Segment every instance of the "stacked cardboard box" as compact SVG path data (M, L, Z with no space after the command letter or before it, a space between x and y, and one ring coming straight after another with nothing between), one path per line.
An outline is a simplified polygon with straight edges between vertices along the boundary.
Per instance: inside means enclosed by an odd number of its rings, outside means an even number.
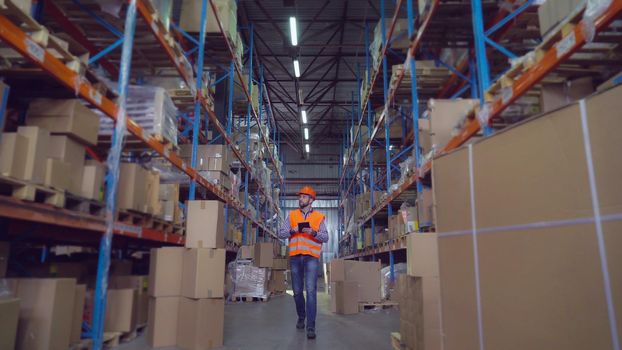
M428 101L428 108L427 112L429 119L422 119L419 124L420 142L420 146L423 156L433 150L437 150L445 146L454 135L454 130L475 107L479 104L479 100L469 99L448 100L436 99L432 99Z
M403 220L402 216L399 214L395 215L389 216L388 221L388 235L390 239L397 238L403 236L406 232L406 227Z
M334 305L338 309L342 307L350 310L350 306L342 304L349 300L357 300L357 302L381 302L381 279L380 270L381 266L379 261L375 262L367 262L336 259L330 262L330 275L331 289L338 288L343 288L344 293L353 293L352 287L345 285L339 286L333 283L342 282L352 282L357 284L356 295L351 295L347 294L344 298L337 298Z
M132 295L133 300L132 305L132 314L131 319L134 320L133 325L134 327L143 325L147 323L148 319L149 298L148 291L148 277L143 275L127 275L123 276L109 276L109 290L132 290L134 293L124 292Z
M166 247L168 248L152 249L149 282L149 312L147 340L152 347L175 346L185 349L209 349L223 345L224 327L224 303L225 249Z
M93 160L87 160L83 169L81 188L80 195L85 198L100 201L104 198L103 192L104 190L104 181L106 170L105 165Z
M354 281L339 281L330 283L331 297L331 311L335 313L344 315L355 314L359 313L358 298L359 300L358 293L359 290L358 283Z
M196 170L198 170L202 176L214 183L222 186L230 190L231 188L231 182L229 177L230 165L232 159L227 145L199 145L197 149ZM182 145L180 151L180 156L185 160L187 164L191 164L192 150L192 145Z
M225 248L224 220L225 219L223 202L218 201L203 200L205 201L187 201L187 207L186 230L186 247L191 248Z
M355 218L359 218L363 216L366 212L368 212L371 206L371 192L364 192L360 194L359 193L356 197L355 212Z
M598 226L593 222L597 205L601 215L616 215L622 206L622 187L618 184L622 176L621 139L617 133L622 127L622 87L617 87L589 97L582 104L576 103L529 120L481 141L435 160L433 172L437 222L440 275L442 288L442 313L445 349L609 349L612 343L603 272L605 266L611 279L611 294L616 314L621 313L618 301L622 300L620 252L622 223L618 221L607 221ZM599 249L599 235L607 255L604 265L600 263L604 256ZM488 228L486 233L471 234L474 229ZM597 189L598 201L593 201L592 189ZM478 341L480 332L484 334L484 345ZM477 223L470 222L474 214ZM469 178L471 164L473 177ZM479 283L474 279L478 272Z
M224 32L232 42L236 37L237 31L237 5L235 0L215 0L214 4L217 10L217 15ZM190 0L183 0L181 10L180 26L184 31L196 33L200 31L201 23L202 2ZM205 29L207 33L222 33L216 19L216 15L208 2Z
M120 210L134 210L143 213L147 197L147 189L145 180L148 176L148 171L138 164L134 163L121 163L119 171L120 172L119 179L117 199L117 204Z
M579 0L547 0L538 7L538 15L541 35L544 37L547 33L570 15L581 7L585 6L585 1Z
M543 83L541 88L540 101L540 108L542 112L550 112L558 108L574 102L591 94L594 92L594 85L592 77L585 77L558 83Z

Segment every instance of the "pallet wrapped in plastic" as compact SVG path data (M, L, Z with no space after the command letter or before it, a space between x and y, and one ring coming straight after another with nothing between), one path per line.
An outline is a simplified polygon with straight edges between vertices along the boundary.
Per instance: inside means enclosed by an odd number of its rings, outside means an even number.
M229 263L228 267L229 275L233 283L233 296L238 297L246 297L267 298L269 295L268 286L268 282L270 278L270 269L266 268L261 268L254 266L250 261L237 261L237 260Z
M399 263L394 265L394 279L391 279L391 273L390 266L387 266L381 269L381 296L383 300L388 299L392 299L396 281L399 274L406 274L407 268L407 263Z
M166 140L174 145L177 145L177 109L167 92L164 88L152 86L130 86L128 90L127 103L127 112L130 118L135 122L148 134L157 137L162 141ZM114 124L113 120L105 116L100 112L96 110L100 117L99 135L112 135L114 128Z

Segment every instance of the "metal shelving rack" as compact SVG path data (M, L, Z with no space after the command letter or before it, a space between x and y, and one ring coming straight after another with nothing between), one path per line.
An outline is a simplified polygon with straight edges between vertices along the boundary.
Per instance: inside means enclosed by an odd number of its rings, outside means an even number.
M484 108L472 110L459 133L440 149L435 152L435 158L456 149L478 133L485 125L484 136L489 135L491 122L520 97L533 88L544 78L583 47L588 41L585 35L585 28L589 25L585 19L559 29L558 33L547 36L544 43L536 47L535 51L538 61L530 66L522 66L523 71L515 78L510 78L512 69L503 74L491 83L486 44L509 56L505 49L491 39L495 35L502 36L512 25L511 21L535 4L533 0L525 1L512 11L500 10L493 19L489 28L484 30L484 15L482 9L482 0L471 1L475 43L475 62L463 61L458 68L449 67L453 75L438 94L441 98L451 91L450 85L461 78L466 82L454 96L459 96L465 92L468 84L476 85L479 91L473 91L473 96L479 98ZM416 171L400 185L379 201L375 201L374 195L375 181L373 181L373 164L370 146L374 143L383 119L395 96L388 94L385 83L384 95L385 108L379 121L369 133L369 139L364 146L365 153L369 155L370 186L372 206L365 216L356 222L356 227L361 230L369 222L372 227L372 246L341 257L347 259L369 257L388 252L393 263L393 251L406 248L404 237L391 240L381 245L375 243L374 217L385 210L391 215L391 203L415 185L419 191L422 182L433 166L431 159L422 164L420 154L416 154ZM417 123L418 116L416 82L416 76L414 68L415 52L423 37L435 10L443 6L442 1L432 0L430 10L418 29L416 38L412 38L412 0L407 1L409 28L409 34L412 39L408 57L411 62L411 74L412 104L413 129L409 131L405 145L400 149L400 153L413 148L419 150ZM353 186L360 181L357 177L362 168L363 158L359 157L359 163L351 166L350 161L354 152L354 142L344 142L344 149L349 146L343 163L340 163L340 187L343 195L340 205L341 213L347 196L351 194ZM592 22L596 33L601 31L622 14L622 0L612 0L608 8ZM391 158L388 151L388 124L385 120L385 127L387 159L386 172L388 187L390 184ZM357 124L358 153L361 147L358 131L365 118L362 112ZM341 238L341 232L347 228L347 218L341 217L340 239L344 240L348 237ZM368 95L363 99L365 103L362 107L364 113L372 93L371 86ZM468 77L461 73L469 67L470 63L474 63ZM390 42L392 31L387 36L383 36L383 43ZM384 66L387 49L383 46L382 54ZM372 83L376 79L379 70L372 73ZM502 79L504 84L503 93L499 93ZM402 5L398 0L396 13ZM372 126L369 115L367 125ZM399 82L404 77L402 73ZM386 81L386 68L384 74Z
M222 125L201 94L205 39L205 24L208 5L217 14L216 8L211 0L202 0L201 26L198 43L197 75L174 37L181 37L180 33L173 34L164 28L153 7L148 0L128 0L125 22L125 36L119 72L120 90L118 104L104 96L89 82L58 59L43 45L30 36L4 13L0 14L0 39L9 45L79 97L114 120L125 119L125 124L117 128L115 134L124 135L126 130L148 148L158 154L192 179L189 198L194 200L197 184L209 192L211 196L225 203L227 209L234 209L244 217L244 231L242 241L246 243L246 224L248 220L257 227L256 236L261 231L274 237L279 220L273 220L270 226L266 225L261 214L263 210L259 207L254 217L249 210L249 176L254 176L253 166L246 160L249 156L248 141L244 156L233 144L231 139L232 125L232 102L234 71L242 82L242 70L237 61L236 55L219 19L217 21L231 58L228 74L230 92L227 127ZM156 138L147 134L141 127L125 114L124 108L127 86L129 80L137 13L145 20L149 28L187 85L192 88L195 101L192 136L192 164L188 165L178 154ZM107 177L107 212L106 219L89 216L36 203L29 203L11 198L0 198L2 216L20 221L40 223L68 229L75 229L83 234L92 233L99 235L103 233L100 245L93 330L94 349L102 347L103 321L105 310L105 295L113 235L126 236L154 244L184 244L183 236L115 222L112 215L116 207L115 203L117 182L116 176ZM207 114L204 131L207 136L208 124L217 131L245 170L244 204L220 186L210 182L195 170L202 111ZM251 115L258 127L264 122L261 107L258 113L252 105L251 96L253 85L253 55L249 54L249 87L243 86L248 105L246 118L247 136L250 131ZM268 151L268 158L274 169L274 178L279 185L283 183L282 171L270 146L269 138L260 126L259 132L262 143ZM256 178L258 192L264 196L269 207L264 208L268 217L272 211L280 218L280 204L274 203L270 189L264 189ZM112 152L117 154L108 162L118 169L120 150L113 147ZM263 103L263 75L260 79L260 103ZM253 52L253 38L251 25L250 48L249 53ZM275 143L281 138L274 127ZM228 243L227 248L235 252L236 247ZM112 44L105 52L113 51ZM108 69L112 68L109 63L105 63ZM118 41L113 47L119 47Z

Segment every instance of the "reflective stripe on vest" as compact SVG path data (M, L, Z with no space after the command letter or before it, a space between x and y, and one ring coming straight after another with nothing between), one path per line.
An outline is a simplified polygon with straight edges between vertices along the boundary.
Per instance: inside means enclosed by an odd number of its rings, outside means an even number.
M320 257L322 243L310 235L300 232L295 232L290 238L289 246L290 250L289 256L302 255L309 255L318 258ZM293 228L297 228L299 223L308 222L310 227L315 231L319 231L320 224L324 219L324 215L316 211L312 211L305 216L301 210L295 210L290 213L290 226Z

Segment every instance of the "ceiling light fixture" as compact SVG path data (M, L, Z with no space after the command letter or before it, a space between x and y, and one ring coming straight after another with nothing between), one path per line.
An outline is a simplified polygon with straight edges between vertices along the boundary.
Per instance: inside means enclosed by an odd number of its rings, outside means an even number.
M297 78L300 77L300 69L299 62L296 58L293 62L294 68L295 77Z
M309 129L305 127L304 130L304 136L305 140L308 140L309 138Z
M307 124L307 115L306 110L302 110L301 112L302 118L302 122L303 124Z
M297 32L296 19L295 17L290 17L289 19L290 27L290 31L292 46L297 46L298 44Z
M305 149L306 153L310 153L310 146L309 144L305 144Z

